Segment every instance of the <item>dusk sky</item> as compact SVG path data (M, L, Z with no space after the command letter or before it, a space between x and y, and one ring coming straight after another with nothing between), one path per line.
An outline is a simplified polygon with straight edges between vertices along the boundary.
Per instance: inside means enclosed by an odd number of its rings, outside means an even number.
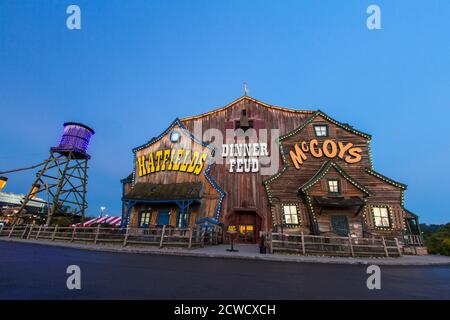
M340 1L298 0L288 1L244 0L124 1L0 0L0 87L1 135L0 171L31 165L47 158L49 148L58 144L64 121L83 122L97 131L88 150L91 155L88 190L89 216L98 215L100 206L105 205L109 215L119 215L121 206L121 179L127 176L133 168L132 148L142 144L165 129L175 118L198 114L223 106L241 96L243 82L247 82L252 97L270 104L297 109L320 109L334 118L373 135L372 150L375 170L409 186L406 195L406 208L419 215L423 223L445 223L450 221L450 210L447 202L450 189L450 172L447 168L450 156L450 138L448 120L450 113L450 1L412 0L378 1L353 0ZM9 181L4 191L24 194L32 183L35 171L8 175ZM368 30L366 9L372 3L381 7L382 30ZM66 9L71 3L81 7L81 30L68 30Z

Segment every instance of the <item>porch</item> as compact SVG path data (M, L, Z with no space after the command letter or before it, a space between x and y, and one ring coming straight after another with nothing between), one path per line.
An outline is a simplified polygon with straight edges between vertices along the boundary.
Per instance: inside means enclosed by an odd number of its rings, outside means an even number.
M158 184L139 183L122 198L125 209L125 219L123 219L121 227L125 228L129 226L142 228L144 229L153 226L169 226L183 228L191 226L192 206L199 205L202 199L202 183L196 183ZM131 224L131 213L134 211L137 216L134 220L136 222Z

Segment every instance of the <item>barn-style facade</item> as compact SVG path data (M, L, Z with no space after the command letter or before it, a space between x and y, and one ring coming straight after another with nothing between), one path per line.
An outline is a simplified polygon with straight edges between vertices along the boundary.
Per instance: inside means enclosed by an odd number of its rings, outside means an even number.
M295 110L266 104L250 97L244 96L221 108L199 115L176 120L161 134L143 145L133 149L134 156L133 173L123 180L123 223L128 226L145 228L154 225L178 227L220 225L226 230L231 226L236 227L240 242L256 243L261 235L276 232L296 234L300 233L331 236L351 236L360 238L379 236L393 236L401 238L404 234L419 233L417 216L405 209L404 202L405 185L386 177L374 169L370 152L371 136L333 119L320 110Z

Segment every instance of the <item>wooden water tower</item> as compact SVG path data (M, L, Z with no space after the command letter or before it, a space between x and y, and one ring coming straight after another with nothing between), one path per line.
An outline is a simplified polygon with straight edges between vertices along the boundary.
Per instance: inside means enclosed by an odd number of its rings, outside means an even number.
M96 132L87 126L80 123L69 122L64 124L64 130L59 145L51 148L49 158L44 162L42 168L36 173L36 179L32 185L29 193L25 196L22 204L17 214L18 218L25 212L25 208L28 202L34 198L40 193L46 191L47 197L48 214L46 225L50 225L52 218L55 213L66 212L68 207L74 215L81 215L83 221L87 207L86 194L88 163L90 156L87 151L91 137Z

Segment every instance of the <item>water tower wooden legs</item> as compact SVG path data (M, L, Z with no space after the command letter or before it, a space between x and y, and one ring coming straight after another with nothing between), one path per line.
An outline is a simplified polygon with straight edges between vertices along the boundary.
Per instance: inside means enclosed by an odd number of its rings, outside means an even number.
M86 195L88 159L76 157L73 152L69 152L62 154L51 151L49 158L44 164L43 168L38 172L33 186L38 184L42 187L36 192L32 193L33 187L30 191L25 197L14 222L15 223L24 214L26 206L29 201L42 202L42 200L32 199L40 193L46 191L47 197L46 205L48 211L46 225L50 225L55 214L68 214L81 215L83 222L87 206Z

